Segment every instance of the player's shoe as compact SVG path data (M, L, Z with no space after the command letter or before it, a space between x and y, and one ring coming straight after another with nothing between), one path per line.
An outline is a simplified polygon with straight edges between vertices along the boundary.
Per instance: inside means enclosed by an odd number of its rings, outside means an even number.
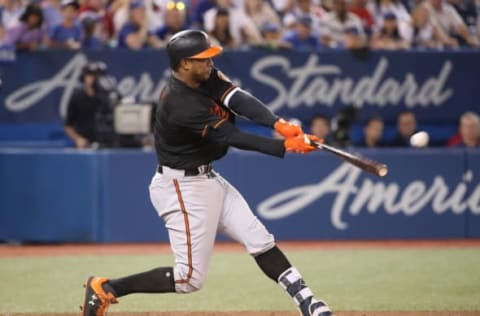
M110 304L114 304L118 302L114 295L110 292L105 292L102 286L109 279L105 278L101 278L90 276L84 285L85 289L85 296L83 305L81 308L83 316L104 316Z
M334 315L324 301L318 300L313 297L309 297L299 306L299 310L302 316L334 316Z
M329 308L325 302L320 300L317 300L313 298L309 305L309 315L314 316L334 316L334 315Z

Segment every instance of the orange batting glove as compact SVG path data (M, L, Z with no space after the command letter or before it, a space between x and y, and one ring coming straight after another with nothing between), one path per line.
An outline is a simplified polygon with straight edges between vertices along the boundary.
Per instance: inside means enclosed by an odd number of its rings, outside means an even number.
M316 146L311 144L311 142L315 142L322 143L325 141L316 136L308 134L304 134L292 138L288 138L284 141L284 145L287 152L292 152L304 154L309 153L316 150L317 148Z
M280 118L275 122L274 127L275 131L281 135L285 138L289 138L304 134L302 129L299 125L285 121L285 120Z

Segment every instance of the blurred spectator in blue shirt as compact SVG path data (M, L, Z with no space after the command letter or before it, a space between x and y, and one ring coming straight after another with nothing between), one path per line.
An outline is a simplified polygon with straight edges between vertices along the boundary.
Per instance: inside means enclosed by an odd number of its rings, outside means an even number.
M45 37L45 33L42 27L43 21L43 14L41 8L36 4L32 3L27 6L18 23L7 31L5 39L5 44L14 47L18 50L23 50L34 51L41 47Z
M20 0L3 0L0 4L0 14L1 12L0 20L4 28L7 29L15 26L18 22L22 13L23 13L24 9Z
M282 39L282 30L280 24L270 23L265 23L261 29L261 33L263 40L262 44L260 46L266 49L275 50L284 48L288 49L292 47L290 43L286 42Z
M284 41L290 44L293 49L300 50L311 50L318 49L320 46L319 42L316 36L312 35L312 18L306 16L299 19L298 20L294 31L290 31L284 38Z
M178 6L173 3L169 6L168 4L164 16L165 25L150 33L148 39L149 45L156 48L160 48L165 47L167 43L171 36L180 31L189 27L186 23L186 11L184 6Z
M104 42L101 36L102 20L100 16L93 12L84 12L81 18L81 22L83 33L81 44L81 47L87 49L100 49L104 47Z
M63 19L62 11L61 0L44 0L42 3L42 7L44 19L44 24L47 31L47 33L51 31L53 27L61 23Z
M50 32L48 46L51 48L71 49L73 50L80 49L81 45L82 30L77 19L78 13L79 4L74 0L62 0L62 9L63 19L61 23L54 26Z
M123 48L127 48L135 50L139 50L146 46L147 42L148 34L148 23L147 23L145 7L142 0L136 0L130 4L129 20L121 29L119 34L118 47Z
M198 0L190 9L190 18L191 23L194 28L202 28L204 24L204 14L209 10L215 7L216 3L215 4L215 0Z

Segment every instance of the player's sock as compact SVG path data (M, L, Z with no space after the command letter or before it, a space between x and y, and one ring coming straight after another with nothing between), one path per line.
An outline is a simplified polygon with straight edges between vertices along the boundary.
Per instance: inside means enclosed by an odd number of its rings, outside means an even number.
M173 272L173 268L169 267L161 267L163 268L158 268L148 271L121 278L117 279L112 279L105 283L104 283L103 287L106 292L112 292L116 298L133 293L162 293L175 292L175 284Z
M279 285L291 296L303 315L304 316L310 315L309 307L312 302L313 298L313 294L309 287L308 287L300 274L294 267L290 267L279 276L278 281Z
M258 265L265 274L275 282L277 282L280 275L285 271L291 267L291 264L281 250L276 246L275 246L264 253L259 255L255 257L255 259Z

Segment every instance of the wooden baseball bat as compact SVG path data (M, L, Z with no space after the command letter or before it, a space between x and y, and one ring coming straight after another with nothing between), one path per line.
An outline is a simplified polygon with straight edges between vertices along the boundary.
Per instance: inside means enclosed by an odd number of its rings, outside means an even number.
M312 144L318 148L334 154L339 157L363 170L373 174L380 177L384 177L388 173L388 169L387 165L361 156L354 155L350 153L345 151L326 144L321 143L317 142L312 142Z

